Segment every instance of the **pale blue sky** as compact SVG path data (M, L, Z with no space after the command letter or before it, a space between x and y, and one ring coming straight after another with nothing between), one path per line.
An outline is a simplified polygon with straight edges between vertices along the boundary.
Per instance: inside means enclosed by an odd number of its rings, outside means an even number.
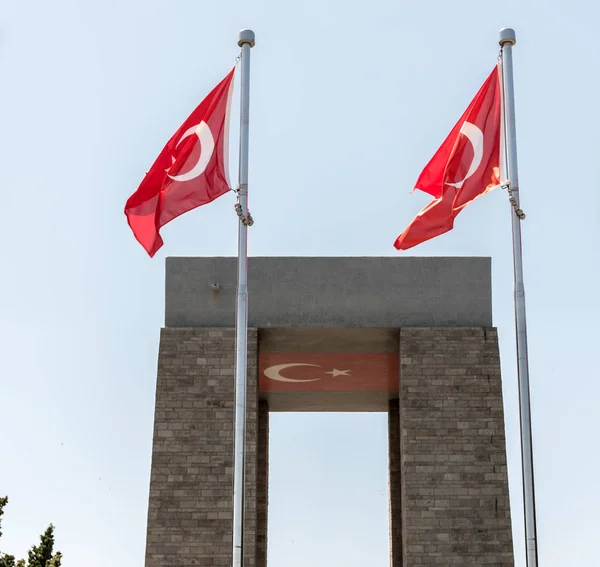
M598 68L600 7L590 0L363 2L305 0L299 3L273 1L1 0L0 5L0 132L2 277L0 281L0 492L10 496L0 548L22 556L50 521L55 522L65 567L143 566L158 338L164 309L164 256L236 254L236 219L230 195L178 219L163 230L166 245L151 261L129 232L122 207L168 138L235 61L237 30L252 26L258 38L252 54L250 208L256 220L249 242L250 255L397 255L391 243L429 199L425 194L408 195L419 173L496 64L498 29L512 25L519 40L514 50L518 138L522 205L528 216L523 225L541 564L545 567L597 567L600 501L598 439L598 252L600 240ZM269 557L271 567L388 566L386 417L382 415L276 415L271 418L271 493ZM500 330L510 482L517 566L524 566L509 211L506 194L498 190L470 205L457 219L455 230L408 252L415 256L492 256L494 323ZM237 139L237 115L233 113L232 155ZM232 178L238 161L232 156Z

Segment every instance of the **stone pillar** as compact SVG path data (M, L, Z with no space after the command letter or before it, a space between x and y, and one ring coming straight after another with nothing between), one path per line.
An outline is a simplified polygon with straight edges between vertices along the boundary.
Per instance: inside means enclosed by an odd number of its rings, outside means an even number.
M394 399L389 401L388 418L388 436L389 446L388 450L389 468L389 508L390 540L390 567L403 567L403 555L402 551L403 547L402 512L402 501L401 464L402 460L401 451L399 407L399 399Z
M269 461L269 407L268 402L260 399L258 407L257 475L256 518L257 523L256 532L256 567L267 567L267 544L268 522L268 483Z
M497 333L495 328L402 328L400 338L400 418L402 465L402 522L404 533L404 566L491 565L498 567L514 567L513 556L501 383Z
M234 420L234 374L235 330L230 328L164 328L161 333L159 356L145 567L230 567L232 546L232 507ZM250 329L248 340L248 397L245 567L255 567L256 546L257 420L257 329Z

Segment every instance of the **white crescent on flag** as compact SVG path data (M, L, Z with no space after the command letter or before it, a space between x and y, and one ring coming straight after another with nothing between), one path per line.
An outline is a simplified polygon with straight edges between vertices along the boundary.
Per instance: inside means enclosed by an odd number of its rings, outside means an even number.
M467 137L472 145L474 153L472 161L465 177L460 181L446 184L460 189L467 179L471 177L476 172L480 165L483 157L484 141L484 136L482 131L478 127L471 123L465 121L461 128L460 132Z
M319 365L303 363L289 363L287 364L281 364L272 366L264 370L264 375L268 378L275 381L292 383L307 382L312 382L316 381L321 380L321 378L311 379L295 379L287 378L281 375L280 371L290 367L305 366L320 367Z
M168 176L175 181L182 182L188 181L197 177L203 173L208 165L214 151L215 143L212 133L206 122L202 121L198 125L190 127L183 135L179 141L177 147L185 139L190 136L196 134L200 143L200 157L194 167L187 173L173 176L167 173Z

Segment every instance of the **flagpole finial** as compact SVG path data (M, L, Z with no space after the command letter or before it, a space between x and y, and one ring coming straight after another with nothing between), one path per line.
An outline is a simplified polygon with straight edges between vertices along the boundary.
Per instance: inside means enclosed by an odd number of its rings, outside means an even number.
M500 47L507 43L511 45L516 45L516 34L513 28L502 28L499 33L499 41Z
M238 44L240 47L247 43L251 47L255 47L255 35L253 31L249 29L242 29L239 33L239 37Z

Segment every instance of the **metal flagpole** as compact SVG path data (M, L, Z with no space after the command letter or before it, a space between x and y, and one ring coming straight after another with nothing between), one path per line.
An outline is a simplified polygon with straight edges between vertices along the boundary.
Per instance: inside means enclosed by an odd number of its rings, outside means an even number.
M240 219L238 238L238 276L236 300L236 347L235 370L235 417L233 509L233 528L232 567L243 567L244 549L244 510L246 415L248 308L247 277L247 229L250 217L248 213L248 159L249 137L249 88L250 50L255 44L255 34L251 29L240 30L238 45L242 48L241 61L241 109L238 202L237 208Z
M531 415L525 299L523 276L521 229L520 222L525 216L520 208L516 138L512 47L517 42L514 30L510 28L505 28L500 31L499 43L501 47L502 75L504 110L505 148L506 168L508 176L508 189L513 210L512 219L513 252L514 262L516 339L517 348L521 441L523 491L525 520L526 562L527 567L538 567L535 502Z

